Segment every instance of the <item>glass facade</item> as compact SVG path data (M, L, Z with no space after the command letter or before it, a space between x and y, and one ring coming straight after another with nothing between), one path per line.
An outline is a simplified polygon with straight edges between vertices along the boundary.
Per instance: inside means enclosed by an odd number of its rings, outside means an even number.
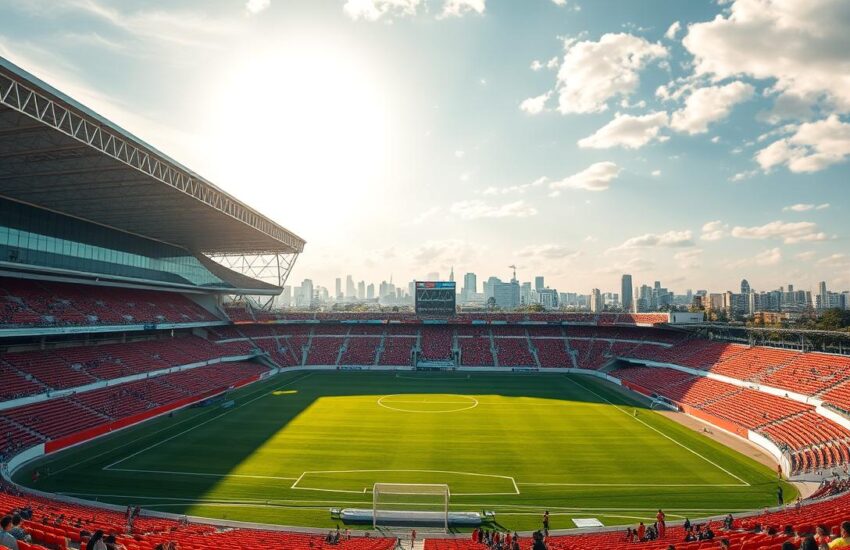
M231 287L206 269L197 258L184 249L111 229L70 217L0 198L0 261L98 274L209 287Z

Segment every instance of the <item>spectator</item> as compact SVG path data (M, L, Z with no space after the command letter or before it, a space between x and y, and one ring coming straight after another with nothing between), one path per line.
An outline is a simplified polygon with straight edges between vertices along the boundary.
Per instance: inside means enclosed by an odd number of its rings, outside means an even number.
M733 529L734 521L734 519L731 513L729 514L728 514L724 520L723 526L724 530L728 531Z
M720 550L730 550L730 543L729 539L723 537L720 541Z
M829 543L831 539L828 529L825 525L818 525L816 529L814 539L818 545L825 543Z
M0 546L14 550L18 550L18 544L16 538L9 533L12 526L12 517L7 515L0 520Z
M800 550L818 550L818 544L813 536L809 535L804 538L800 546Z
M89 539L85 546L85 550L108 550L105 543L103 539L104 534L102 530L97 530Z
M31 536L21 527L22 520L21 516L17 514L12 516L12 527L9 532L16 540L21 540L25 542L31 542Z
M840 537L837 538L829 543L830 550L837 548L841 548L845 547L850 546L850 521L845 521L841 523L840 533Z

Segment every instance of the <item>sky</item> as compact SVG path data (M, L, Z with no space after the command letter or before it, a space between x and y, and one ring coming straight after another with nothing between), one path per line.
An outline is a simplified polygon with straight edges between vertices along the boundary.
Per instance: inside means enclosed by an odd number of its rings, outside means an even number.
M130 131L308 241L289 282L297 284L306 277L332 289L335 277L402 283L434 272L510 278L512 263L523 282L544 274L548 286L564 291L617 290L622 273L632 273L636 285L656 280L673 289L737 290L743 277L758 291L788 284L811 289L822 279L834 290L850 289L850 32L850 2L843 0L213 0L0 0L0 54Z

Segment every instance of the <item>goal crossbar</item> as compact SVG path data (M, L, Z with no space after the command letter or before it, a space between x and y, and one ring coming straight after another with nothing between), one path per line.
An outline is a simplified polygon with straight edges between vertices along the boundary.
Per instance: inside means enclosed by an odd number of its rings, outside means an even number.
M447 532L449 525L449 503L451 494L449 486L445 484L386 483L374 483L373 488L373 528L377 529L379 522L384 519L391 522L407 522L442 523ZM411 497L422 497L424 501L430 499L431 503L419 502L413 502L416 498L411 498L404 502L392 502L388 505L401 509L383 509L383 498L392 496ZM430 505L440 510L425 511L415 508Z

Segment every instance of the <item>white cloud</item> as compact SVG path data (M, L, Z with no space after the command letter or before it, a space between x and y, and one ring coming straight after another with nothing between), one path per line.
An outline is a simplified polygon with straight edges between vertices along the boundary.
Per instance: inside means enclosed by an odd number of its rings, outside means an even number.
M612 181L616 179L622 170L615 163L608 161L593 164L584 170L578 173L558 181L553 181L549 182L550 189L557 194L562 189L579 189L593 191L603 191L608 189Z
M693 269L701 266L700 261L704 250L696 248L697 249L686 250L676 253L673 257L676 261L679 267L686 269Z
M668 124L668 117L667 113L659 111L640 116L634 116L626 114L616 113L614 119L591 135L578 141L579 147L603 149L618 146L633 149L639 148L658 138L660 130Z
M505 218L512 217L521 218L533 216L537 214L537 210L533 206L529 205L522 200L499 205L491 205L481 200L476 199L457 202L451 205L450 212L466 220L472 220L486 218Z
M843 253L835 253L817 261L817 264L830 267L846 267L850 266L850 258L847 254Z
M353 19L363 19L369 21L376 21L385 16L408 16L415 15L421 3L421 0L347 0L343 7L344 13Z
M454 156L459 159L464 158L466 153L462 150L457 150L454 152Z
M828 203L818 204L818 205L806 203L799 203L793 205L787 206L782 208L782 211L803 212L813 210L821 210L829 208L830 204Z
M728 229L728 225L719 220L715 220L704 224L702 228L701 240L710 241L714 241L719 240L726 236Z
M493 186L487 188L481 193L485 195L500 195L513 193L522 194L533 188L539 187L549 181L544 177L529 183L500 188Z
M762 169L767 170L777 166L786 165L791 172L800 173L808 173L822 170L832 165L846 161L850 153L850 123L843 122L834 114L823 120L801 124L793 135L776 141L759 151L755 157Z
M269 0L247 0L245 7L250 14L255 15L267 9L270 5L271 1Z
M754 89L752 85L737 81L721 86L709 86L697 89L689 95L683 108L673 113L671 120L671 127L677 131L692 134L703 133L707 131L709 124L726 118L735 105L752 97L754 93Z
M753 177L759 173L758 170L751 170L747 171L744 171L736 173L728 179L733 182L739 182Z
M648 233L628 239L620 245L611 250L619 250L662 247L668 248L687 247L694 246L693 236L690 230L677 231L672 230L661 234Z
M486 8L486 0L445 0L440 17L459 17L467 13L483 14Z
M682 44L695 56L695 72L719 79L747 75L760 79L775 80L774 90L794 94L800 97L824 95L842 111L850 110L850 35L850 11L846 0L797 1L791 0L735 0L726 13L719 15L711 21L690 25Z
M609 33L604 35L597 41L586 41L565 40L565 53L557 76L556 89L558 96L558 110L562 113L584 113L605 111L609 100L618 96L626 97L635 91L639 82L639 73L650 61L667 57L667 50L659 44L653 44L642 38L624 33Z
M681 25L679 21L675 21L674 23L670 25L670 26L665 33L665 37L670 40L674 40L681 29Z
M567 0L552 0L553 3L558 6L564 6L567 4Z
M651 172L651 174L653 177L657 177L661 176L662 172L660 169L656 169Z
M438 214L442 209L439 207L433 207L423 211L418 214L411 220L410 219L409 225L419 225L432 218Z
M458 264L464 262L469 262L475 260L483 251L482 246L459 239L448 239L446 240L435 240L427 241L415 248L410 250L410 260L417 266L425 266L432 268L436 263L441 262L445 264Z
M546 108L546 103L551 96L551 92L547 92L543 94L535 97L528 98L522 101L520 105L520 109L528 114L535 115L543 112Z
M544 65L541 61L537 60L533 60L531 64L530 65L531 70L533 71L537 71L541 70L544 66Z
M812 222L791 222L773 221L761 226L745 227L741 226L737 226L732 229L731 234L735 238L764 240L767 239L781 239L786 244L793 244L801 242L818 241L827 240L828 236L823 232L819 231L816 224Z
M577 256L579 252L563 245L551 244L544 244L540 245L530 245L518 251L518 255L524 257L538 257L551 260L568 258Z
M780 248L773 248L762 251L754 257L754 261L757 265L766 266L776 265L781 262L782 256Z

